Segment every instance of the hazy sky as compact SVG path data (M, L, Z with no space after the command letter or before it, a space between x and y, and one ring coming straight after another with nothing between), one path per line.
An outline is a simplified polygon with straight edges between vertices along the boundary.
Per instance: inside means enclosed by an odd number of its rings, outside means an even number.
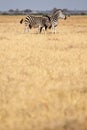
M87 0L0 0L0 11L6 11L10 9L17 9L17 8L21 10L24 9L39 10L47 10L55 8L53 7L64 9L66 8L71 9L85 9L83 10L87 9Z

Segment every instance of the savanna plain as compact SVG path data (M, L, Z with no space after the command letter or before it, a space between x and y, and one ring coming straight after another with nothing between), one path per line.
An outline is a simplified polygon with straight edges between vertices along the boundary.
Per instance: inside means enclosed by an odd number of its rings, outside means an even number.
M57 33L52 35L51 30L48 29L44 35L43 33L39 34L37 33L37 29L31 29L29 33L24 33L24 26L19 23L20 19L26 16L3 16L3 14L0 18L0 130L87 130L87 16L71 16L64 20L59 20L59 24L57 28Z

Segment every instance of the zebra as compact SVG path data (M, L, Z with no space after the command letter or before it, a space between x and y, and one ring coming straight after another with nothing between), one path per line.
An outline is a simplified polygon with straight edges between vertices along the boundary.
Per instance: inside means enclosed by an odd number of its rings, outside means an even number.
M52 33L56 33L56 28L58 25L58 20L59 18L66 19L66 16L61 9L58 9L54 10L51 16L46 16L49 17L50 21L50 23L51 23L49 28L52 28Z
M38 32L41 33L43 28L44 31L44 33L47 28L48 27L49 27L51 23L50 22L50 18L47 16L38 17L30 15L27 16L26 16L25 20L22 18L20 21L21 25L24 21L25 24L25 31L29 31L32 27L35 28L39 27L38 28Z

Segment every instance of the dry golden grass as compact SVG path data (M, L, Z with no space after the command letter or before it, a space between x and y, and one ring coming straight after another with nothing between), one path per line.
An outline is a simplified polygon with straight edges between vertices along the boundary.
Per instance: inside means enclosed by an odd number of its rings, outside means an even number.
M20 25L19 22L22 16L0 16L0 130L87 130L87 123L86 125L87 119L87 16L73 16L69 17L66 21L64 20L59 20L59 25L57 29L57 34L51 34L51 30L48 30L47 34L37 34L37 29L33 29L28 33L24 34L24 25Z

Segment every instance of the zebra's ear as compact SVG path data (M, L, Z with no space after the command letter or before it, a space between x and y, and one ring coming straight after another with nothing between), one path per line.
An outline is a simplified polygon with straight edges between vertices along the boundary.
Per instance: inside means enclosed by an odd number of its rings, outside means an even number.
M59 9L57 10L63 12L63 9Z
M57 8L53 8L52 13L54 14L58 9Z

